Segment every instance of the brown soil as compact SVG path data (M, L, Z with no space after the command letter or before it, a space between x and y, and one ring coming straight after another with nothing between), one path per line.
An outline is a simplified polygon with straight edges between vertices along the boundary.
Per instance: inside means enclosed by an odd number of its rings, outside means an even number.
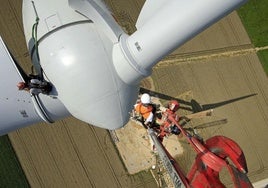
M268 138L265 134L268 130L268 89L267 78L255 53L251 53L242 56L226 57L190 62L177 63L173 65L155 68L152 75L155 91L180 99L182 107L179 113L186 114L192 112L182 109L192 109L194 104L202 108L215 107L214 116L209 118L192 121L190 126L207 125L213 125L213 122L226 122L221 120L227 118L227 123L200 129L198 129L200 135L206 138L219 134L227 136L235 140L243 149L248 162L249 177L253 182L268 177L268 155L267 148ZM132 177L128 175L107 131L90 126L73 118L68 118L52 125L42 124L31 126L9 134L12 143L23 168L32 187L157 187L153 177L145 173ZM183 46L166 59L175 62L179 54L191 56L196 52L208 55L220 49L238 48L252 45L236 13L232 14L196 37ZM0 8L0 33L15 57L29 72L30 68L29 57L25 44L21 19L21 2L13 0L2 0ZM120 0L120 1L107 0L124 28L129 32L133 32L135 21L142 5L141 1ZM144 143L144 150L149 151L149 146L142 138L147 134L136 133L136 138L132 135L127 135L133 141L125 147L131 148L131 152L120 155L126 161L126 166L138 166L131 161L131 156L137 156L134 145L138 143ZM180 162L185 169L189 168L193 157L189 152L184 152L184 155L180 156ZM154 159L152 156L145 156L143 163L150 166ZM229 100L241 97L251 94L258 94L241 100L231 101ZM188 146L182 141L182 147L186 150ZM137 127L132 130L143 130ZM192 98L196 101L191 103Z

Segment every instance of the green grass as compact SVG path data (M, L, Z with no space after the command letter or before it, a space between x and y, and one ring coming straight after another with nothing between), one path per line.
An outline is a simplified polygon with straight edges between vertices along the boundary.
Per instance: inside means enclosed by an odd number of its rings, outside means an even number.
M268 1L266 0L249 0L245 5L238 10L238 13L245 28L251 40L255 47L261 47L268 46ZM257 53L267 75L268 73L268 50L265 50Z
M3 188L26 188L30 187L23 171L17 158L9 139L8 136L1 136L0 139L0 187Z
M251 39L253 44L256 46L267 46L268 44L268 1L266 0L249 0L247 3L238 10L239 15Z
M258 56L260 60L267 75L268 75L268 50L266 50L264 51L258 52Z

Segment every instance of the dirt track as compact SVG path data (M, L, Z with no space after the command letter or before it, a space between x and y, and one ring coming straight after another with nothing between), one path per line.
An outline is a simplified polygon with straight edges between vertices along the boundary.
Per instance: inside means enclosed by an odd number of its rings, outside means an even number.
M171 66L164 66L154 69L152 77L154 81L156 91L185 101L182 106L191 108L189 101L193 99L203 107L215 107L220 102L225 105L216 108L212 118L194 121L192 126L208 123L226 118L228 123L199 130L204 139L217 134L223 134L237 141L244 151L248 161L249 177L253 182L268 177L268 154L266 145L268 138L264 133L268 133L268 91L267 78L255 53L241 56L216 58L212 60L203 60L199 62L177 63ZM133 177L129 177L106 131L88 125L72 118L69 118L51 125L41 124L22 129L9 135L30 183L32 187L156 187L152 177L144 174ZM209 54L221 49L231 49L246 46L252 46L236 14L234 13L225 19L192 40L171 55L167 60L175 61L179 53L193 57L193 53L205 52ZM1 0L0 15L0 33L16 58L20 62L29 70L29 60L22 31L21 14L21 3L14 0ZM129 31L133 31L135 21L142 3L138 1L113 1L108 1L122 25ZM192 163L188 160L192 158L187 152L181 159L185 162L185 169ZM251 94L258 94L229 104L228 100L245 96ZM180 113L191 113L181 109Z

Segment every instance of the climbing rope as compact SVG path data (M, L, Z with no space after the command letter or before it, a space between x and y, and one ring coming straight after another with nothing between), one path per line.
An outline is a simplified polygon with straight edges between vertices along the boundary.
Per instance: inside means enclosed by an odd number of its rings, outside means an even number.
M35 22L32 27L32 38L34 41L34 45L33 49L35 49L36 53L36 55L38 62L40 66L40 72L41 72L40 76L41 80L45 79L43 77L43 70L40 64L40 60L38 46L38 42L37 33L39 21L39 17L37 13L36 7L35 6L34 1L31 1L35 12L36 17Z

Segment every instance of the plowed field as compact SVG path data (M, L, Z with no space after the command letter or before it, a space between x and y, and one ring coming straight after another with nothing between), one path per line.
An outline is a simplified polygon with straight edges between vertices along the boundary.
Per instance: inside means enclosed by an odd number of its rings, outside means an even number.
M193 39L177 50L162 62L162 66L156 67L153 71L152 78L156 92L178 98L181 102L182 109L178 112L182 114L192 113L189 109L200 108L214 108L214 115L209 118L192 121L191 127L200 125L199 134L205 138L219 134L227 136L235 140L243 149L248 162L249 178L254 182L268 177L268 153L267 148L268 138L266 134L268 130L268 80L255 53L240 54L236 56L228 55L223 57L205 58L195 61L180 58L190 58L203 55L209 57L216 52L229 52L233 50L240 50L253 47L236 13L233 13L226 18ZM157 187L153 177L147 173L141 173L135 176L129 176L107 131L86 124L73 118L68 118L51 125L43 123L25 128L9 134L12 143L31 186L38 187ZM21 1L11 0L1 0L0 13L0 34L18 61L22 64L25 69L30 70L30 62L24 40L21 13ZM134 31L134 25L143 2L136 0L107 0L122 26L130 33ZM185 169L189 168L193 157L188 151L182 156L178 156Z

